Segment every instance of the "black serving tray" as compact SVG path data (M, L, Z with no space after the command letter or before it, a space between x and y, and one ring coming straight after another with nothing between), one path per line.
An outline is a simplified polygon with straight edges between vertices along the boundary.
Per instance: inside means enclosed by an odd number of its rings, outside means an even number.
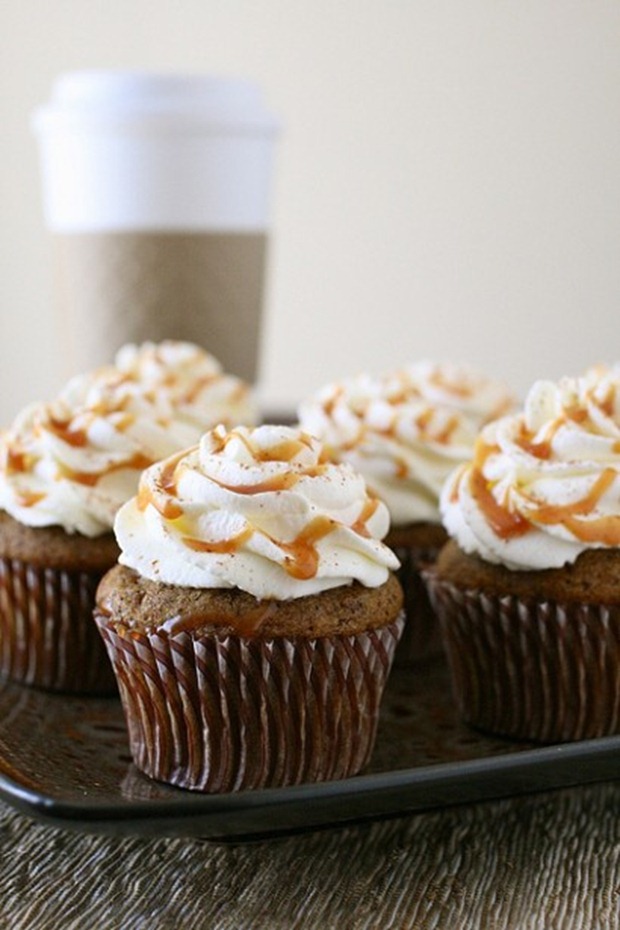
M122 709L117 698L80 698L49 694L8 682L0 686L0 797L26 814L59 826L94 832L201 837L228 841L257 839L284 833L417 812L445 806L612 779L620 777L620 736L544 747L482 735L458 721L450 692L448 674L442 658L421 666L394 670L387 685L374 755L365 773L342 781L218 795L197 794L157 783L140 774L130 760Z

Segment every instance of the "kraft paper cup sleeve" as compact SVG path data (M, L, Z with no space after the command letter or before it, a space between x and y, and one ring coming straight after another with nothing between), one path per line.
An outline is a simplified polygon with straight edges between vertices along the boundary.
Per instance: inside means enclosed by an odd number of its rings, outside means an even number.
M264 305L268 245L266 232L224 233L202 231L55 233L54 248L55 288L59 310L58 323L66 358L67 373L108 363L123 344L172 338L205 346L231 372L254 384L257 380Z
M375 740L380 702L403 624L402 616L390 625L358 635L325 637L312 640L296 639L252 640L231 636L150 633L117 632L109 618L95 614L116 674L128 726L131 753L136 767L152 778L196 791L225 792L344 778L358 773L368 762Z
M513 596L491 596L480 590L464 590L441 578L430 567L424 574L430 597L439 618L452 678L453 692L462 717L469 723L483 730L502 735L543 742L569 741L600 737L620 732L620 606L526 600Z
M263 101L260 86L243 78L133 71L86 70L66 73L53 83L51 99L32 116L39 145L44 216L53 240L54 289L57 312L60 378L110 362L118 348L127 342L160 341L167 338L196 342L216 356L228 371L254 383L258 376L270 229L272 225L272 182L279 123Z

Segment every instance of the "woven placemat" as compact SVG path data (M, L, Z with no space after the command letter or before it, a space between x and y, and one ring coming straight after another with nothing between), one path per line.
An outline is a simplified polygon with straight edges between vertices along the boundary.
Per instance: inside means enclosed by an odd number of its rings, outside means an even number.
M296 930L361 930L398 928L468 930L613 930L620 926L620 782L566 790L509 800L448 809L429 814L241 846L222 846L199 840L101 836L68 832L32 821L0 803L0 928L14 930L143 930L202 928L210 930Z

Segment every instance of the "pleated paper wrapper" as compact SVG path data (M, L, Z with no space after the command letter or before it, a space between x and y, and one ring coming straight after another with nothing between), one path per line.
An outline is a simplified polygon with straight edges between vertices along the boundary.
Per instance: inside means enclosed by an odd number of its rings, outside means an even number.
M620 733L620 606L526 601L514 596L491 596L479 590L464 590L438 577L431 567L424 574L431 600L439 617L452 679L453 691L462 717L469 723L483 730L501 735L543 742L575 741Z
M225 792L345 778L359 772L369 760L375 740L381 698L404 621L402 616L390 625L353 636L336 636L313 639L247 639L230 635L178 633L171 635L161 629L154 633L117 632L109 618L97 613L96 618L115 670L128 727L130 746L135 766L148 776L174 785L203 792Z
M48 690L79 694L103 694L116 692L116 684L106 652L93 619L96 589L102 573L36 567L16 559L0 558L0 672L14 681Z
M442 639L439 624L420 572L427 566L434 563L440 550L432 547L391 546L401 564L397 574L403 589L406 621L404 630L396 652L395 664L399 666L405 666L437 657L443 652Z

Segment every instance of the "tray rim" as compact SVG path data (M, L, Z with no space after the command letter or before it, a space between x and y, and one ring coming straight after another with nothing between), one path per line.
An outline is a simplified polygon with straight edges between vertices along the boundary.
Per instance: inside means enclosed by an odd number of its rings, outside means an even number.
M116 802L69 798L33 790L0 770L0 798L18 811L47 824L80 832L128 835L198 837L226 842L253 840L392 817L404 816L463 804L505 799L510 797L618 779L620 775L620 734L573 742L552 744L469 759L361 775L341 780L210 795L178 789L179 797L127 800ZM270 814L286 812L298 815L300 808L304 816L274 826ZM586 774L573 764L577 761L587 765Z

